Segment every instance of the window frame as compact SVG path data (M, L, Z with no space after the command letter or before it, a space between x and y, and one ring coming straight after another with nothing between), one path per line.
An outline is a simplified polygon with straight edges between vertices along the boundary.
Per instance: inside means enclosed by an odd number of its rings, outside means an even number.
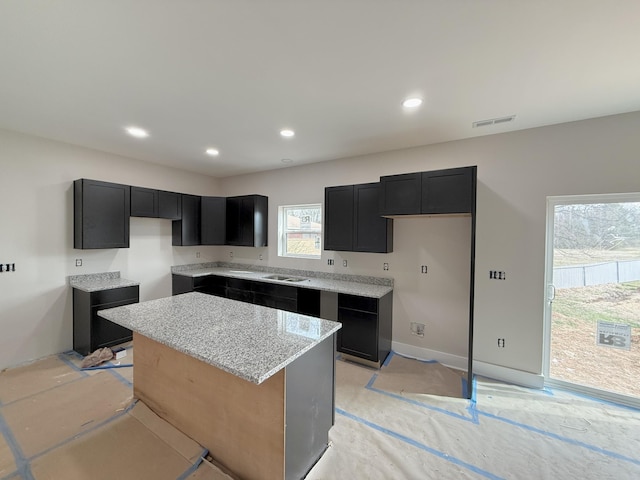
M278 257L310 259L315 260L320 260L322 256L323 234L323 218L322 203L314 203L310 204L305 204L283 205L278 206ZM312 254L287 253L287 234L291 233L310 234L308 233L316 234L320 240L320 252L318 255ZM295 209L319 209L320 229L288 229L286 219L287 211Z

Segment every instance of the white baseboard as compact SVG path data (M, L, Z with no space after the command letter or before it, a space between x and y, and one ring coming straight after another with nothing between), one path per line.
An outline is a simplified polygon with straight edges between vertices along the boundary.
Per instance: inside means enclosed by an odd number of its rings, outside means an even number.
M483 362L477 360L473 362L473 374L478 375L512 384L518 385L530 388L540 389L544 388L544 376L542 375L518 370ZM438 351L392 341L392 350L401 355L422 360L435 360L442 364L452 368L467 371L467 358Z

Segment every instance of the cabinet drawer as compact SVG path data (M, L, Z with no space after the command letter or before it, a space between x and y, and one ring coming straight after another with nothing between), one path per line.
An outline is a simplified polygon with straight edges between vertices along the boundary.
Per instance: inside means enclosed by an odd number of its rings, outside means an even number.
M378 309L378 298L367 297L345 294L339 294L338 301L338 306L340 309L344 308L346 309L357 310L366 312L377 313Z
M270 296L297 299L297 287L266 282L252 282L251 289L255 292L266 295Z
M106 290L97 291L91 293L91 303L94 305L98 305L109 304L115 302L126 301L130 300L134 301L138 301L139 295L139 286L132 286L128 287L124 287Z
M254 296L253 292L249 291L250 290L231 288L227 287L226 292L226 298L245 302L250 303L254 303Z

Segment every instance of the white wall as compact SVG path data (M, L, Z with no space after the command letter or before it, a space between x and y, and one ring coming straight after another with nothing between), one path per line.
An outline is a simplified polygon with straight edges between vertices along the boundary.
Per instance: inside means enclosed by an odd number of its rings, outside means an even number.
M393 340L418 352L439 352L457 359L466 355L466 324L469 221L463 218L402 219L395 222L395 252L388 254L324 252L320 261L277 258L277 205L322 202L325 186L376 181L382 175L478 164L478 195L474 356L477 365L495 365L539 375L542 368L545 216L547 195L606 193L640 191L640 112L635 113L334 161L217 180L31 137L0 132L0 263L16 263L17 273L0 273L0 367L67 349L71 346L70 292L65 283L66 275L120 269L123 275L142 282L142 300L170 294L169 265L195 262L195 251L203 252L201 260L228 260L230 251L238 262L344 273L395 277ZM256 193L269 195L269 247L258 249L238 247L171 247L169 222L133 218L130 250L84 251L72 249L72 210L71 181L83 177L199 194L224 195ZM410 321L426 323L428 332L423 339L409 334ZM488 280L488 270L506 270L507 281ZM82 256L86 266L75 269L73 260ZM506 338L506 348L497 349L497 337ZM418 273L421 264L430 266L426 277ZM332 268L326 264L327 257L337 260ZM390 272L382 271L383 262L390 263ZM348 259L348 268L342 268L342 259Z
M473 165L478 165L476 275L474 357L482 372L494 365L538 375L542 372L546 196L552 195L603 193L640 191L640 112L372 155L224 179L221 187L224 194L259 193L270 196L270 229L266 259L272 265L381 276L387 273L395 279L393 339L410 353L434 354L431 350L457 356L466 355L467 233L470 225L462 219L429 218L396 220L395 251L389 255L324 252L322 261L296 261L277 258L275 223L277 205L290 203L321 202L325 186L375 181L382 175ZM409 322L422 321L427 324L425 339L409 335ZM507 271L507 281L489 280L488 270ZM425 277L417 273L420 264L429 265L429 274ZM255 262L254 252L246 251L244 261ZM497 348L497 337L506 338L506 348ZM326 258L336 258L335 267L326 266ZM383 273L381 264L387 260L391 271ZM341 258L348 259L348 269L341 266Z
M141 301L171 295L170 265L196 262L195 251L201 252L201 260L213 260L214 250L210 247L171 247L171 220L131 218L130 249L73 250L73 179L88 178L189 193L215 195L219 186L215 179L38 138L0 131L0 263L16 263L16 273L0 273L0 368L13 365L72 348L72 324L71 291L67 284L68 275L120 270L123 277L141 282ZM75 258L83 259L83 267L75 267Z

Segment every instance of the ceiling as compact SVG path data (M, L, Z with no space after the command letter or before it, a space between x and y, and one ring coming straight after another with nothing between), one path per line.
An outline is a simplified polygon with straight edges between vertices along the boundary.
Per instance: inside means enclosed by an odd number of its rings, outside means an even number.
M15 0L0 2L0 127L129 157L219 177L297 165L640 110L640 2L636 0L214 0L72 0L45 1ZM475 128L471 122L516 114L511 123ZM145 127L151 135L139 140L124 133L127 126ZM422 107L409 111L400 105L407 96L423 97ZM280 137L282 127L296 130L293 138ZM220 150L217 158L203 154L210 146Z

